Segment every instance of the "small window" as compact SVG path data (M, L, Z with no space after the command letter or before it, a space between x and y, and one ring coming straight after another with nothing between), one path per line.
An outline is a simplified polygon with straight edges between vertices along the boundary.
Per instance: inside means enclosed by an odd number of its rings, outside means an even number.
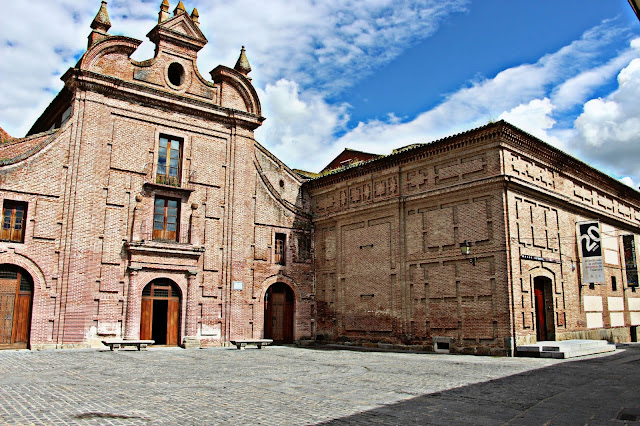
M286 259L285 250L285 246L286 238L285 234L276 233L275 238L275 249L274 264L285 265L285 257Z
M175 86L181 86L184 81L184 69L180 63L174 62L169 65L168 70L168 78L171 83Z
M179 208L180 202L176 199L161 197L156 197L154 205L154 215L153 240L169 241L177 241L178 236L179 216Z
M305 233L298 234L297 242L298 240L298 261L305 261L310 258L310 254L311 240L310 235Z
M0 238L3 241L17 242L22 243L24 240L24 227L26 222L27 208L27 203L5 200L3 204L3 209L2 228Z
M181 179L181 163L182 141L183 140L173 137L161 135L159 139L159 145L156 183L179 187Z
M611 283L612 291L617 291L617 281L615 276L612 276L611 279Z

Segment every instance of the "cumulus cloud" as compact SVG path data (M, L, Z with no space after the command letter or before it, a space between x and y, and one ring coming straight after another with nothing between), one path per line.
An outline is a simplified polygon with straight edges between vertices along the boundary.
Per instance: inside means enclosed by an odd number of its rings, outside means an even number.
M525 104L521 104L509 111L503 112L498 118L504 120L541 139L548 141L549 137L546 130L551 129L556 122L551 116L554 107L548 97L543 99L534 99Z
M535 63L516 66L502 71L492 78L479 79L449 95L438 105L412 119L398 122L397 118L362 122L333 142L336 147L332 152L338 152L345 147L371 152L390 153L393 149L415 143L431 141L481 125L497 118L503 118L550 143L565 149L563 141L573 133L554 129L555 119L553 114L556 107L549 97L554 88L589 70L600 67L602 51L609 49L617 37L622 37L623 31L610 23L604 23L587 32L579 39L553 53L546 55ZM323 167L308 157L300 167L315 169ZM624 60L615 60L611 62L623 67ZM581 102L581 96L574 96L573 102ZM631 57L624 52L623 57ZM570 103L565 100L564 107Z
M197 7L200 14L201 28L210 41L200 53L198 64L203 75L219 64L233 66L242 45L246 45L256 86L263 89L283 78L298 84L302 90L311 89L326 96L356 82L381 65L390 61L412 44L433 34L442 20L452 13L463 10L469 0L416 0L409 2L395 2L391 0L345 0L337 1L295 0L272 0L260 3L253 0L221 1L194 0L185 3L188 8ZM0 90L0 125L13 135L22 136L63 85L58 79L68 67L73 66L86 47L86 38L90 31L89 25L100 5L99 0L78 2L71 0L33 0L28 2L8 2L0 15ZM108 6L112 24L110 34L123 34L145 41L133 56L137 61L153 57L153 46L146 38L146 33L156 24L160 1L138 0L110 0ZM15 17L28 17L28 25ZM172 9L178 1L170 1Z
M337 131L344 129L348 119L347 105L330 105L319 94L301 93L299 85L292 81L282 79L273 84L268 84L264 90L258 90L260 98L263 99L263 114L268 118L262 126L256 132L256 138L260 141L271 141L269 148L277 156L289 165L306 164L309 158L321 165L323 161L328 162L336 153L327 147Z
M640 95L640 59L636 58L631 61L628 66L621 70L617 78L618 88L605 98L592 99L585 104L583 111L575 121L575 133L572 142L574 148L590 161L620 176L624 176L631 183L640 181L640 165L637 160L640 156Z

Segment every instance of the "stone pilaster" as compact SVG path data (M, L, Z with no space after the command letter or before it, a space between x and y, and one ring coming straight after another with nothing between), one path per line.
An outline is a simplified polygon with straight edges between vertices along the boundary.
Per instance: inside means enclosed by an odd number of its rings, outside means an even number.
M198 299L197 301L199 287L196 279L197 275L197 271L190 271L188 274L188 283L186 307L185 326L185 335L183 341L183 346L186 348L200 348L200 342L197 333L197 313Z

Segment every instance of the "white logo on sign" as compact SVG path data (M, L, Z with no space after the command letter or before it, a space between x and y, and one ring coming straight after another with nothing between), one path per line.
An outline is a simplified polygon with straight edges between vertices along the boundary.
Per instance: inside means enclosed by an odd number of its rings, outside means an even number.
M582 242L582 240L586 240L585 245L587 251L592 252L598 248L600 239L599 230L597 225L592 225L587 230L587 234L582 234L580 238Z

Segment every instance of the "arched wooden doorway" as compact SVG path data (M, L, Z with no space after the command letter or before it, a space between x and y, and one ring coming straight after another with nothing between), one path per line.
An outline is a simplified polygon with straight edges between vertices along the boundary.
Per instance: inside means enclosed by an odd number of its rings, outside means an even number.
M264 333L266 338L273 339L275 343L293 343L294 303L294 294L292 289L284 283L279 282L270 286L265 295Z
M534 277L534 294L536 325L536 333L537 341L555 340L554 325L554 312L552 288L552 283L551 279L542 276Z
M172 281L167 279L156 279L147 285L142 292L140 332L140 338L143 340L154 340L156 345L177 346L179 339L180 308L181 294L179 287Z
M0 266L0 349L28 348L29 344L29 338L33 293L33 281L31 277L24 269L14 266L5 264Z

